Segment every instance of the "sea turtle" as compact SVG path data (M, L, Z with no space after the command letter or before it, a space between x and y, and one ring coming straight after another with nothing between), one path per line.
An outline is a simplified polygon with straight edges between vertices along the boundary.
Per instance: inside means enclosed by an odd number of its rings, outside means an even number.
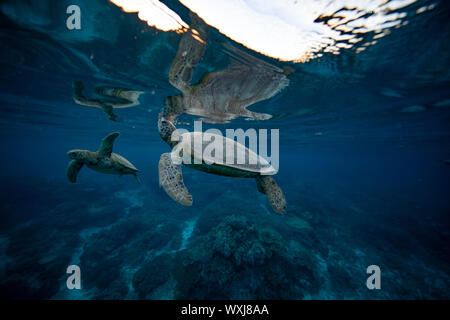
M143 92L120 87L102 86L95 87L94 91L100 96L103 97L98 99L94 98L89 99L84 96L83 91L84 87L82 81L74 81L72 85L73 87L73 98L75 102L80 105L100 108L108 117L111 121L117 121L117 116L114 114L113 109L127 108L139 105L138 99Z
M75 183L79 172L83 165L85 165L94 170L102 173L124 175L129 174L133 174L139 184L140 181L137 175L138 169L125 158L115 153L112 153L113 145L115 140L121 133L116 132L110 134L103 139L98 151L94 152L87 150L79 150L77 149L69 151L67 154L70 159L74 159L69 164L67 168L67 176L70 182Z
M173 150L172 153L163 153L160 158L159 165L159 183L170 197L181 204L188 206L192 205L193 199L183 182L181 165L184 164L195 169L209 173L232 177L255 178L258 191L267 195L273 209L279 213L284 213L286 208L286 201L282 191L275 181L270 175L276 174L276 170L265 159L236 141L216 134L197 132L189 132L177 136L177 131L172 122L163 117L170 112L171 106L169 97L167 103L159 118L158 126L162 139L170 145ZM215 150L215 157L209 156L205 151L211 141L222 141L221 147ZM233 160L229 162L226 155L228 150L233 150ZM242 165L237 160L240 151L246 160Z
M250 177L256 179L257 188L261 193L266 194L274 210L280 213L284 213L286 208L286 202L283 192L271 176L276 174L276 170L263 158L236 141L214 134L195 132L188 132L178 136L177 142L172 137L178 132L174 124L178 116L183 113L206 116L213 118L213 122L225 122L238 116L243 116L259 119L269 119L271 115L259 114L246 110L247 106L271 97L288 85L289 81L286 76L293 70L287 69L282 69L272 66L228 46L228 49L251 65L230 66L227 70L213 72L206 75L198 85L191 87L190 83L192 76L193 70L203 54L208 36L206 24L196 15L191 12L191 29L183 37L180 43L177 54L171 66L169 73L169 82L183 93L181 95L168 97L164 106L158 117L158 129L161 137L173 149L172 153L165 153L161 155L159 163L159 182L168 195L181 204L188 206L192 204L192 197L183 182L181 167L182 164L204 172L225 176L236 177ZM211 157L204 153L209 144L203 142L212 140L223 141L216 154L222 155ZM249 160L240 165L236 158L240 152ZM227 161L227 150L235 150L232 161ZM202 141L196 144L193 140ZM183 161L179 161L182 155Z
M289 85L288 75L294 71L288 66L282 69L254 57L226 43L222 44L226 53L231 57L233 62L224 70L218 70L206 73L197 84L191 85L193 70L201 58L207 44L208 36L208 25L195 14L191 13L191 29L182 36L177 53L172 63L169 73L169 82L183 93L174 97L172 102L182 107L183 113L204 117L199 120L211 123L227 123L231 120L240 117L258 120L266 120L272 118L270 114L253 112L247 109L250 105L269 99Z

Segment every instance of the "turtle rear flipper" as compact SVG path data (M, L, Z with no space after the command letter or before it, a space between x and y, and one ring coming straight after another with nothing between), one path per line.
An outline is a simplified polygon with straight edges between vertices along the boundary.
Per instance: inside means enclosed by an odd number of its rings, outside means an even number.
M273 209L277 212L281 214L285 212L286 206L286 200L282 191L273 178L269 176L258 176L256 179L257 187L258 191L264 194L267 194L269 201L271 204Z
M83 83L80 81L75 81L72 83L73 91L73 95L76 97L83 97L84 99L83 93L82 93L84 88Z
M83 165L83 162L82 162L78 160L73 160L68 164L66 175L70 182L75 183L76 183L77 176L79 172Z
M140 183L141 185L141 181L135 172L134 174L133 174L135 178L139 185Z
M158 168L159 170L159 183L170 197L174 200L184 205L188 206L192 205L192 197L185 185L184 186L181 168L181 164L173 164L170 153L165 153L161 155Z

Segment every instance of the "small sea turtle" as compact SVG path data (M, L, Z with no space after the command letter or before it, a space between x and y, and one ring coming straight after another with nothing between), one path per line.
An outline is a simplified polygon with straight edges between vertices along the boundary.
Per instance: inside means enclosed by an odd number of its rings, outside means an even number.
M89 99L84 96L83 91L84 87L82 81L74 81L72 85L73 87L73 98L76 103L80 105L100 108L108 117L111 121L117 121L117 116L114 114L113 109L127 108L139 105L138 99L143 92L119 87L101 86L95 87L94 92L103 98L93 98Z
M249 178L255 178L258 191L267 195L272 207L276 212L284 213L286 208L286 201L282 191L275 181L270 175L276 174L276 170L262 157L238 142L216 134L197 132L187 132L178 137L178 142L172 140L176 127L168 120L161 116L165 113L171 113L166 109L170 109L170 97L165 109L160 115L158 126L161 136L173 149L173 153L163 153L160 158L158 169L159 169L159 183L170 197L176 201L184 205L191 206L193 200L191 195L183 182L181 166L183 164L198 170L223 176ZM205 154L205 150L210 145L204 141L210 142L213 141L222 141L221 148L215 149L215 155L222 155L213 157ZM227 161L226 150L233 150L233 161ZM245 156L246 161L241 165L237 160L239 153ZM173 160L181 160L181 157L190 160L181 162ZM194 140L201 141L201 143L194 142Z
M110 134L104 138L98 151L94 152L87 150L70 150L67 154L70 159L74 159L69 164L67 168L67 176L70 182L75 183L80 169L85 165L94 170L102 173L124 175L129 174L133 174L139 184L140 181L137 175L138 169L126 159L118 154L112 153L113 146L115 139L121 134L116 132Z

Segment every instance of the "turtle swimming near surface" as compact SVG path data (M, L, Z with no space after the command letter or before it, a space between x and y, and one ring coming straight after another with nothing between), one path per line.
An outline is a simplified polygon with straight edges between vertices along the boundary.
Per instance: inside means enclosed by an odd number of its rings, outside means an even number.
M67 168L67 177L71 183L75 183L80 169L85 165L90 168L101 173L123 175L131 174L135 177L138 183L141 183L137 175L138 169L125 158L115 153L112 153L113 146L115 139L121 134L117 132L110 134L104 138L98 151L94 152L87 150L79 150L77 149L69 151L67 154L70 159L74 159L69 164Z
M102 86L95 87L95 92L102 98L86 98L83 93L84 87L82 81L74 81L72 85L73 87L73 98L75 102L80 105L99 108L107 115L110 120L117 121L117 117L113 110L114 109L128 108L139 105L138 99L143 92L120 87Z
M196 37L187 33L183 36L176 56L169 72L169 82L183 93L181 95L168 97L164 107L158 118L158 128L161 138L173 149L172 153L165 153L161 155L159 163L159 183L170 197L181 204L191 206L193 199L183 182L181 165L184 164L198 170L213 174L232 177L255 178L258 191L267 195L273 209L280 213L284 213L286 209L286 200L282 191L271 175L276 174L276 170L265 159L238 142L215 134L196 132L187 132L178 137L178 141L174 141L172 135L177 132L174 124L178 116L184 113L198 115L212 116L215 122L222 123L232 119L236 116L244 116L261 120L270 118L269 115L259 114L248 111L246 107L257 102L265 100L273 96L289 84L287 76L293 70L270 67L251 58L247 59L252 65L233 66L223 71L214 72L207 74L198 85L192 87L190 83L192 77L193 69L200 59L206 46L207 32L207 25L197 16L191 13L192 27L203 41L198 41ZM204 156L204 151L210 145L203 142L212 140L223 142L216 152L223 157ZM242 164L238 162L236 157L240 151L249 161ZM179 149L184 153L183 158L189 161L176 161ZM233 151L232 161L228 161L227 150ZM191 143L193 140L202 141L201 143Z
M172 136L176 129L172 123L161 116L162 112L160 115L158 126L161 136L174 150L175 154L169 153L165 153L161 155L158 168L159 170L159 183L170 197L181 204L189 206L192 205L192 197L183 182L181 163L172 161L176 155L177 151L181 150L187 158L194 160L182 163L197 170L219 175L232 177L255 178L258 191L267 195L273 209L279 213L284 213L286 208L286 201L283 193L281 189L270 175L276 174L276 170L265 159L236 141L216 134L197 132L189 132L182 134L179 138L179 142L173 142ZM221 150L216 150L216 154L221 154L223 158L205 156L205 149L209 146L205 141L223 141ZM234 159L230 162L226 161L227 157L226 154L227 150L233 150ZM244 159L250 159L242 164L236 160L239 153L246 155ZM199 144L192 141L200 138L203 143ZM167 104L165 110L170 109L170 104Z
M197 84L190 84L194 69L202 57L208 41L208 25L194 13L190 13L192 31L187 32L183 35L176 55L171 65L169 73L169 82L183 93L172 98L173 106L177 105L188 115L203 116L200 120L210 123L227 123L238 117L243 117L247 119L266 120L273 117L269 114L255 112L247 109L250 105L269 99L277 94L289 85L288 75L295 71L289 67L280 68L252 56L226 43L222 44L226 54L232 58L232 62L227 68L206 73Z

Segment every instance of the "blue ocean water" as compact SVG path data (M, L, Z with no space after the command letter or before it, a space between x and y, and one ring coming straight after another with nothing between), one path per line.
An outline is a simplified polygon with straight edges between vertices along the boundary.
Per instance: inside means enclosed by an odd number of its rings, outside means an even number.
M350 50L301 63L283 63L248 50L211 28L207 47L192 77L195 84L205 73L226 68L231 59L224 48L223 41L273 66L293 68L289 86L272 98L252 105L249 110L272 115L271 119L260 121L239 117L224 124L204 123L204 128L253 128L280 129L280 168L275 178L288 200L284 216L273 211L266 196L258 192L253 179L222 177L183 167L184 181L195 201L189 208L176 203L158 185L158 162L161 154L171 150L158 134L157 121L166 97L180 94L167 80L182 34L158 31L108 1L22 1L2 1L0 8L0 147L2 154L0 165L0 297L14 299L449 299L450 100L449 5L444 1L419 1L407 9L412 12L425 5L437 3L432 11L409 18L409 23L359 54ZM74 185L66 179L67 152L72 149L97 150L103 137L112 132L120 132L113 149L137 166L142 185L131 176L105 175L83 167ZM96 96L94 89L100 86L120 87L142 92L137 106L114 110L118 121L110 121L102 110L74 103L73 81L82 81L86 98ZM66 29L66 8L76 2L82 10L82 30ZM66 287L68 265L80 266L82 289L70 290ZM368 290L366 283L369 265L379 265L381 272L381 289ZM189 22L189 10L173 0L163 2ZM181 115L178 125L190 130L198 116Z

